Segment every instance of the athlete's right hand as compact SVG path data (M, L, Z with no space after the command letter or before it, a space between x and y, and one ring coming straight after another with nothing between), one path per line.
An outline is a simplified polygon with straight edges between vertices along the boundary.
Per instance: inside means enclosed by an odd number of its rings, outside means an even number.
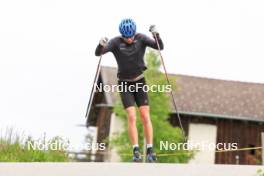
M106 37L104 37L100 39L99 44L104 47L106 46L108 42L108 38Z

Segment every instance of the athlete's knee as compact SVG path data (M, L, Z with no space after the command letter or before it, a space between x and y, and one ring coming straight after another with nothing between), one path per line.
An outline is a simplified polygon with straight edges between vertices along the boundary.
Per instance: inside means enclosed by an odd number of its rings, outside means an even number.
M146 125L150 123L151 123L150 116L148 112L143 112L143 114L142 112L140 116L143 124Z
M134 114L128 114L128 122L131 124L135 124L136 122L136 115Z

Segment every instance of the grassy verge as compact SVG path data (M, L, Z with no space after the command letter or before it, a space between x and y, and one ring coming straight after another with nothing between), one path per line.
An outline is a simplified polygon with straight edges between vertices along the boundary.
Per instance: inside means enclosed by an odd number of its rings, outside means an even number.
M29 137L22 137L17 134L13 134L13 130L9 130L7 135L5 135L5 137L0 136L0 162L65 162L69 161L69 160L66 153L63 149L54 149L54 144L65 144L65 142L62 138L58 137L53 138L47 142L44 141L46 140L35 140L28 136Z

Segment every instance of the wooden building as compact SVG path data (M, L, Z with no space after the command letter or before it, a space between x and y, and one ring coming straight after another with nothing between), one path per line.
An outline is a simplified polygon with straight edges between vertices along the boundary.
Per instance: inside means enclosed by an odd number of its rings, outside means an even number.
M184 128L186 134L190 140L197 141L205 140L216 143L237 143L237 148L252 148L262 146L261 135L264 131L264 84L240 82L238 81L230 81L198 77L182 75L176 75L170 74L176 78L177 90L174 92L179 111ZM114 127L111 123L114 119L112 108L118 97L118 93L100 92L96 92L94 98L92 107L87 122L87 126L98 126L97 142L101 142L109 136ZM261 164L261 149L253 150L225 152L202 152L191 162L198 163L235 164ZM116 84L116 68L110 67L102 67L98 83L105 85L111 85ZM172 105L171 115L167 118L173 126L178 126L178 120ZM97 161L104 161L103 156Z

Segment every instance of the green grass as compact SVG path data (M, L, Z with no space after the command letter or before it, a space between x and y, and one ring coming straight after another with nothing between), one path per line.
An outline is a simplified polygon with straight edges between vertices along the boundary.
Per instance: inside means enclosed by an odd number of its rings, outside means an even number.
M30 137L25 138L13 133L12 129L7 132L7 135L4 137L0 137L0 162L65 162L69 161L69 160L65 151L61 150L52 150L51 146L47 145L48 147L43 150L36 148L32 149L32 145L36 144L45 144L44 140L40 141L41 140L34 140ZM51 142L56 142L61 143L65 142L59 137L55 137L48 141ZM31 148L29 144L29 143L32 143Z

